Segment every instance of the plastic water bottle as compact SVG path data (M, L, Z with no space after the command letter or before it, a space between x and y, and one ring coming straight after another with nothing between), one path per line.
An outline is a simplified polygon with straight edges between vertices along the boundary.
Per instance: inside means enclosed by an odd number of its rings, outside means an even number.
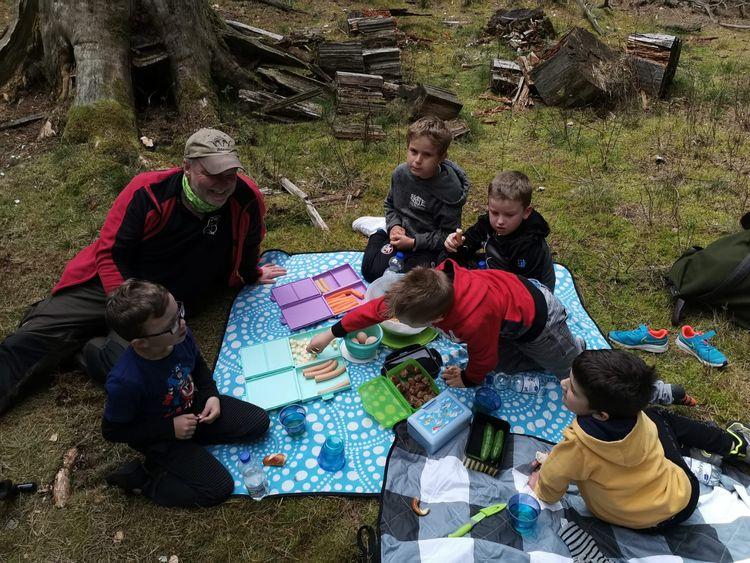
M688 467L691 471L698 479L700 483L712 487L714 487L722 481L722 472L718 467L707 462L698 460L684 455L683 458Z
M533 374L518 374L510 377L509 384L510 389L517 393L528 394L540 394L545 388L543 380L540 376Z
M255 500L260 500L266 496L269 491L268 480L262 464L258 458L253 458L249 452L245 451L240 454L239 463L239 467L243 482L251 498Z
M389 271L396 273L401 273L403 269L404 265L404 252L398 251L394 256L390 258L389 263Z

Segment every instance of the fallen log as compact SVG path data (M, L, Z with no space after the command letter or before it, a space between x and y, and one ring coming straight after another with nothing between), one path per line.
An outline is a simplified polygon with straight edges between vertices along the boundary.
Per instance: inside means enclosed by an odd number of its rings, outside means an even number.
M0 130L10 129L23 126L29 123L35 122L45 118L47 114L33 114L28 116L27 116L2 123L0 123Z
M546 105L569 107L581 107L620 97L631 89L632 81L626 60L600 41L591 33L581 28L573 28L553 47L542 56L542 62L532 69L530 76L538 93Z
M628 36L626 47L626 52L630 57L633 64L639 89L651 97L664 97L673 78L678 64L681 50L681 41L677 36L657 34L643 34L635 33Z

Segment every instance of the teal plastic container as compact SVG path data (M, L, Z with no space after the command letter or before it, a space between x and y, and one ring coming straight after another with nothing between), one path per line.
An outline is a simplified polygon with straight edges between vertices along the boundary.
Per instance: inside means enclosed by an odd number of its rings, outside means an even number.
M353 358L360 360L368 360L374 358L382 340L383 336L383 331L380 325L374 325L365 329L349 333L345 337L346 349ZM352 340L359 332L363 332L370 336L374 336L377 338L376 342L369 344L360 344Z

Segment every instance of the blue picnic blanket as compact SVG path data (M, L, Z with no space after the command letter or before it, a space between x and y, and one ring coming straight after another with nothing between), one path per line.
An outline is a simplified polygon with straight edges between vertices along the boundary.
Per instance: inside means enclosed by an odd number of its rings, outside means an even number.
M380 375L380 367L390 350L382 346L376 358L369 363L348 365L352 387L327 401L315 400L304 403L307 413L307 433L299 438L288 438L278 419L278 410L270 411L271 426L265 438L246 445L221 445L208 448L235 477L235 494L246 494L237 467L239 453L244 450L260 456L278 452L287 454L286 466L267 468L271 494L320 493L347 494L380 494L387 456L394 439L392 430L384 428L366 413L356 390L361 384ZM214 373L219 392L243 399L246 390L240 356L242 347L289 336L291 331L281 322L280 308L270 298L271 286L256 285L243 287L233 303ZM553 442L560 441L562 429L572 420L572 414L562 406L560 385L555 380L541 395L518 394L508 388L501 391L503 405L496 413L510 423L512 432L529 435ZM347 263L359 272L362 252L338 252L290 255L280 251L270 251L263 254L263 262L272 262L285 267L288 272L277 284L292 282ZM562 265L555 265L557 279L555 293L569 311L568 323L573 333L584 338L589 349L608 347L603 336L582 305L570 272ZM326 437L333 434L344 437L347 461L343 469L333 474L318 467L317 456ZM438 350L446 363L467 363L465 347L440 337L429 345ZM460 400L471 409L473 403L474 390L455 390ZM335 320L328 320L316 326L331 325ZM437 383L441 390L447 386L440 379Z

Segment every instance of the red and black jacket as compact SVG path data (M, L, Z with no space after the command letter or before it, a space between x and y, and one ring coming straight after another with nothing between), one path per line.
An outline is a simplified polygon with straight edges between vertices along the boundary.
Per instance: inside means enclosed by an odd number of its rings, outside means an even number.
M178 258L169 246L169 241L159 241L160 233L180 216L184 215L186 209L181 199L183 173L181 167L167 170L142 173L133 178L118 196L110 209L97 239L68 262L59 282L52 290L53 294L69 287L84 283L98 276L107 294L129 277L142 277L143 260L156 260L153 254L156 247L165 269L170 268L170 258ZM221 212L229 217L231 225L231 257L226 278L230 286L240 286L244 283L253 283L260 275L258 264L260 244L265 235L265 203L257 186L248 176L238 175L237 188ZM152 252L151 256L144 256L144 249L147 245ZM184 259L185 249L181 249L179 258ZM194 232L196 226L189 226Z

